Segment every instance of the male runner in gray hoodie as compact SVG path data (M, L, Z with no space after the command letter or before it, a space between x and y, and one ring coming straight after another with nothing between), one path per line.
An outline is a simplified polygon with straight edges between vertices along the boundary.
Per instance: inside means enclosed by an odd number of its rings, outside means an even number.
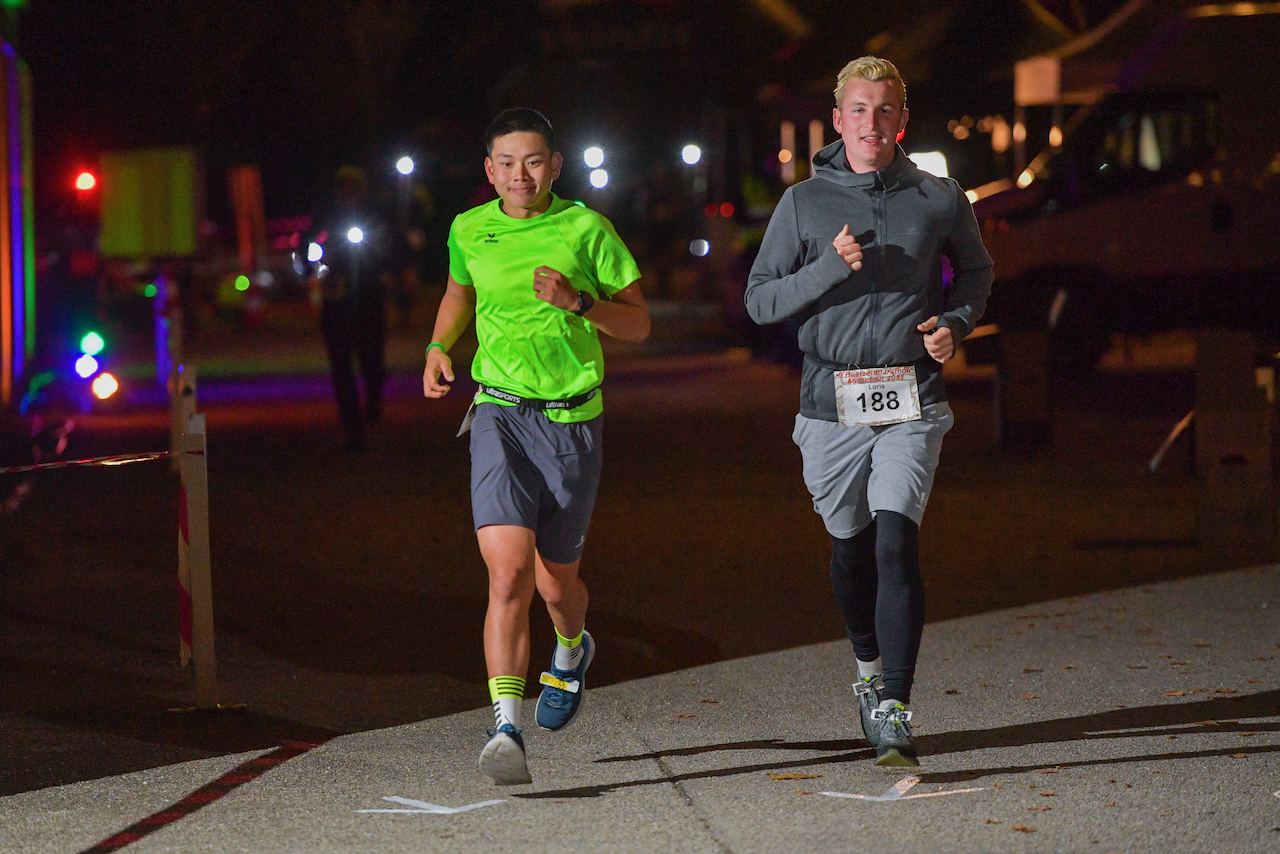
M917 168L896 143L908 120L903 79L890 62L870 56L851 61L838 75L832 124L841 137L814 156L814 176L787 189L776 207L750 275L745 296L747 311L758 324L797 319L803 360L801 402L793 437L802 452L804 479L832 541L831 581L855 652L859 678L855 684L864 734L877 749L876 765L919 765L910 727L910 693L924 620L924 591L919 569L918 531L937 466L942 438L953 423L940 368L982 315L994 276L968 199L955 180L937 178ZM953 272L949 287L943 277L944 254Z

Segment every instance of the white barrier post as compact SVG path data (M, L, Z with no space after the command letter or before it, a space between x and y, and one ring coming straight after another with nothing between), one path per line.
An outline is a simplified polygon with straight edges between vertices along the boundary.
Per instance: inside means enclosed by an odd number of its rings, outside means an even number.
M204 414L192 414L188 419L181 440L181 476L182 484L180 513L179 566L182 664L194 659L196 708L217 708L215 644L212 608L212 592L209 541L206 425Z
M168 386L170 398L170 450L174 452L171 463L173 471L180 471L182 436L188 420L196 411L196 367L177 364L170 376Z

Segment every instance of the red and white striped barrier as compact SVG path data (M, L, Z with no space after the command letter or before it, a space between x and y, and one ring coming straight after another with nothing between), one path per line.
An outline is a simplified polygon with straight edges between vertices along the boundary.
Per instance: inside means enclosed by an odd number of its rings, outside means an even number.
M184 666L190 661L194 663L196 708L216 708L216 675L208 519L207 440L204 414L193 414L188 417L182 438L182 452L180 456L181 489L179 521L180 643L181 660Z
M188 420L196 411L196 366L177 364L168 380L168 388L170 400L170 448L174 455L172 469L176 472L180 471L178 455L181 450L181 438Z
M214 647L208 513L207 444L205 415L189 414L180 437L181 447L177 450L115 455L0 468L0 474L32 472L40 470L84 466L115 466L173 457L177 458L181 477L178 536L179 566L180 659L182 664L194 663L196 708L216 708L216 667Z

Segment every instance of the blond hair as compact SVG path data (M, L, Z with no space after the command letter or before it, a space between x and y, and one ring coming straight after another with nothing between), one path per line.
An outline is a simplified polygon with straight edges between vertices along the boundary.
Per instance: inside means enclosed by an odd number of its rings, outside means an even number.
M852 78L860 78L872 82L887 80L893 84L899 95L904 108L906 104L906 96L905 83L895 66L887 60L868 55L851 61L839 72L834 92L837 106L841 104L847 82Z

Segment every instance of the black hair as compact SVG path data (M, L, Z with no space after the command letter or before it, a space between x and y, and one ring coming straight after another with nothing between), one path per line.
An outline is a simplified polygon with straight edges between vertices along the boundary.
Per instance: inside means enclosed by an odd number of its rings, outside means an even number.
M484 139L487 154L492 154L493 143L497 137L518 132L527 132L536 133L542 136L550 152L556 151L553 127L548 119L536 110L524 107L517 107L504 110L495 117L486 130Z

